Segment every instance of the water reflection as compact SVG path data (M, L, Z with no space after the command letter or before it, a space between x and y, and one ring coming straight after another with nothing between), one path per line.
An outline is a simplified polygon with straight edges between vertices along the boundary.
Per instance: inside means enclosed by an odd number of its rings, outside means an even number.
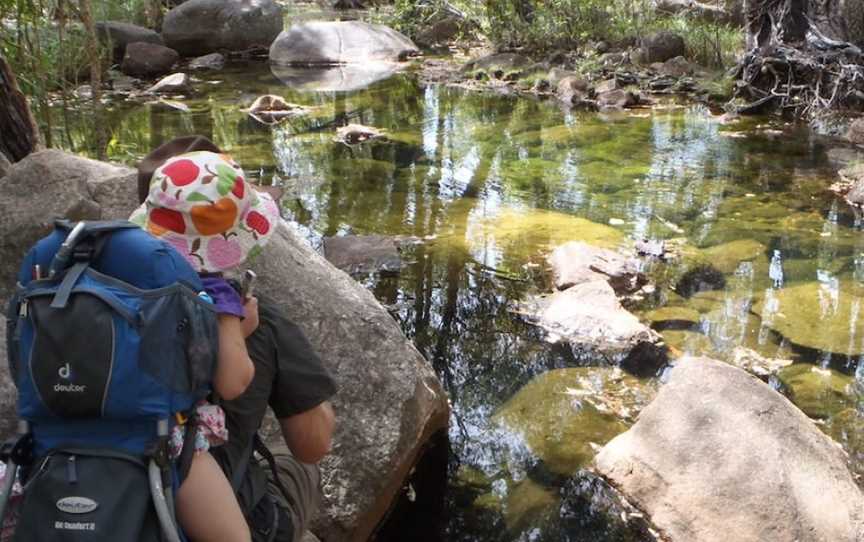
M537 376L570 363L565 349L551 345L513 307L529 294L547 289L545 254L552 246L591 233L597 242L615 245L637 239L675 239L691 254L711 254L711 262L727 276L725 289L682 298L672 289L679 269L656 270L661 292L653 303L685 310L693 325L670 333L686 333L687 351L723 355L741 344L764 354L855 372L864 351L860 314L864 243L854 216L824 193L830 179L823 147L806 132L783 126L784 135L764 131L754 124L721 125L699 107L658 110L650 113L602 115L563 112L553 104L423 85L402 74L357 91L307 92L286 87L265 66L248 65L201 77L198 97L186 101L189 113L117 100L107 110L108 144L91 140L87 118L71 116L56 128L55 140L77 151L131 163L173 136L201 133L235 156L255 180L285 186L284 212L301 234L320 248L323 237L350 233L393 235L408 239L401 276L363 279L436 369L451 396L453 407L447 520L437 535L448 540L556 540L554 499L545 498L564 482L510 430L491 421L502 406ZM312 111L272 128L255 123L242 111L260 94L277 94ZM352 148L333 141L334 128L350 121L385 129L390 140ZM549 509L527 521L505 521L508 508L530 510L529 495ZM435 530L421 525L425 540Z

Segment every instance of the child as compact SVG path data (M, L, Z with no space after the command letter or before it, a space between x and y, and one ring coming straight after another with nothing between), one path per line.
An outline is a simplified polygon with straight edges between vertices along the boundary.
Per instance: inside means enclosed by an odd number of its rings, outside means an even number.
M214 392L228 401L242 394L254 376L254 367L245 346L245 339L258 325L257 301L252 297L244 301L222 276L223 272L232 270L260 252L274 231L279 218L278 208L269 195L257 192L246 183L240 167L227 155L206 151L196 151L169 158L153 172L146 201L129 219L177 249L201 275L203 283L219 314L219 359L214 381ZM196 452L188 475L178 491L176 502L178 520L185 533L195 542L248 542L250 533L230 484L208 451L210 446L223 443L227 437L222 409L210 403L198 406L199 427L195 437ZM183 439L183 428L179 426L172 436L172 452L178 455Z

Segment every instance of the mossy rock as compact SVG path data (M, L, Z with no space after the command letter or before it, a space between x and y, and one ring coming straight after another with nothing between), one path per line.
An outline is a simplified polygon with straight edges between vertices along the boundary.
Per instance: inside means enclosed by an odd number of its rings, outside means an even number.
M711 357L714 353L714 346L710 338L699 332L687 330L675 330L670 329L659 332L667 346L669 346L674 356L679 357L685 355L705 355Z
M796 364L780 370L778 376L790 400L806 414L813 418L827 419L848 408L855 408L858 398L854 384L854 378L831 369L822 369L809 364Z
M513 532L520 532L530 527L535 527L549 521L557 511L561 498L557 491L539 484L530 478L526 478L512 487L508 493L504 506L504 518L507 529Z
M713 267L725 274L734 273L741 262L750 261L755 263L767 265L768 261L766 255L767 247L758 241L753 239L741 239L713 246L702 250L702 255L706 262L710 262Z
M849 281L840 281L838 291L829 290L820 282L809 282L777 290L775 295L778 305L777 312L772 315L770 327L794 344L823 352L856 357L864 354L864 317L861 313L861 307L864 307L864 298L860 287ZM753 312L764 315L764 300L760 299L754 304Z
M646 312L642 315L642 319L650 322L652 326L662 326L674 324L678 327L679 324L688 324L692 326L697 325L700 319L699 312L690 308L677 306L666 306Z
M551 471L566 475L572 474L591 461L595 454L594 446L601 446L628 428L638 412L654 396L654 385L623 373L620 369L580 367L552 370L534 378L496 412L492 419L497 424L521 435L531 452L542 460Z
M516 243L528 248L533 253L539 247L555 247L571 241L580 241L603 248L617 248L624 243L625 235L617 229L582 218L558 212L535 209L527 209L523 211L508 210L481 222L478 229L469 233L470 239L486 247L486 237L493 237L497 242L505 244Z

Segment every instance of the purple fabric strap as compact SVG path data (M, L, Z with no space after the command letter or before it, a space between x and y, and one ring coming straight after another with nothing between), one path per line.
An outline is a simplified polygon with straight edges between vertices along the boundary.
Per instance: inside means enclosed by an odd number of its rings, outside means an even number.
M202 276L201 279L206 292L210 295L213 300L217 313L236 316L240 318L244 318L244 311L242 299L235 289L231 287L224 278L216 276Z

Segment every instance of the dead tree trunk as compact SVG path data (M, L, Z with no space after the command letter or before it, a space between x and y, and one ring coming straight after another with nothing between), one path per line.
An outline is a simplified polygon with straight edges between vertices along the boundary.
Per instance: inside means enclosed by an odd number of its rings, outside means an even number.
M811 119L828 110L859 108L864 104L864 60L861 49L849 42L841 0L748 0L745 4L746 30L748 51L739 67L738 74L739 81L737 96L748 103L738 110L744 113L759 113L778 108L785 113Z
M0 152L13 163L18 161L40 147L39 131L35 120L29 108L26 98L20 90L11 68L4 57L0 53Z

